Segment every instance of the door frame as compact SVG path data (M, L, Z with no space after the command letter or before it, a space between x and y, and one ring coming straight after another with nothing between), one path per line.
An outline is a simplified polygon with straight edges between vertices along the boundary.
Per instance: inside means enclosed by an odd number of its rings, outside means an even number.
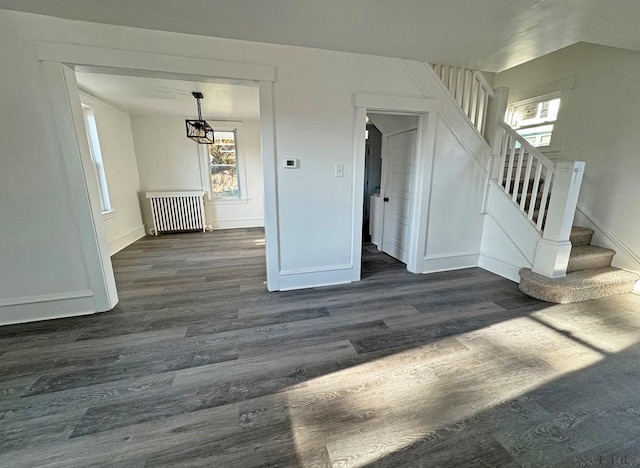
M380 196L383 198L381 218L380 241L380 250L384 252L383 248L384 244L384 224L387 205L384 201L384 199L387 195L387 191L389 163L389 157L388 146L389 138L394 136L414 130L416 130L416 150L412 156L412 160L414 171L418 160L417 153L417 138L418 124L401 128L387 134L383 134L382 139L381 154L382 158L381 179L381 185ZM417 115L402 113L404 114L394 113L396 115ZM411 178L415 178L415 174L412 174Z
M424 269L424 254L426 250L428 209L431 189L431 177L435 147L436 122L439 109L439 100L402 96L355 93L354 98L354 168L352 222L352 251L353 273L352 281L359 281L361 277L363 196L365 149L366 112L412 114L418 116L416 151L415 180L410 214L407 259L407 270L413 273L422 273Z
M84 126L77 82L75 75L75 70L136 76L143 76L206 82L215 79L234 79L254 82L259 89L262 160L264 187L264 208L267 275L267 288L271 291L278 290L280 261L277 210L274 94L275 66L170 55L121 49L114 49L74 44L36 41L36 53L42 67L56 121L59 141L72 194L72 202L81 239L81 245L89 282L93 297L95 312L111 310L118 302L117 290L106 238L105 228L101 218L97 181L88 175L92 169L91 159Z

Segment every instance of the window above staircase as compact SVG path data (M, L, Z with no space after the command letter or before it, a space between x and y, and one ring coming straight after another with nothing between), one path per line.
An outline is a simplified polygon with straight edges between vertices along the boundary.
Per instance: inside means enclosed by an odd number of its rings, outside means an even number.
M551 146L552 137L556 126L562 101L560 93L555 93L551 95L541 96L509 105L507 121L512 128L534 147L547 147Z
M550 158L555 159L561 157L560 153L563 146L563 138L567 113L570 106L570 100L575 81L574 76L560 80L552 82L520 94L513 99L508 106L504 121L529 143Z

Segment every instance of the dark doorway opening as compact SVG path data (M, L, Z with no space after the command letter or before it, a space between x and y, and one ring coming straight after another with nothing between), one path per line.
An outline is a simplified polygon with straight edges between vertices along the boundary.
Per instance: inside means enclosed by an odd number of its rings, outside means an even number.
M371 231L370 227L371 215L371 196L380 195L382 166L382 134L374 124L369 123L366 125L367 137L365 144L365 163L364 186L363 226L362 238L365 243L371 242Z

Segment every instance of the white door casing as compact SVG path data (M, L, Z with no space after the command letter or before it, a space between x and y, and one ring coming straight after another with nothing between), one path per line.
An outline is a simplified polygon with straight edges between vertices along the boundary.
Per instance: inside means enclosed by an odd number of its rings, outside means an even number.
M416 129L412 129L386 136L386 154L384 154L385 169L385 178L383 192L383 211L382 251L407 264L408 239L411 221L410 217L412 208L416 147Z
M279 290L279 248L277 211L274 96L275 66L177 56L145 52L71 44L36 41L37 57L42 62L49 93L58 121L63 123L58 128L61 143L65 143L65 163L74 195L73 199L95 306L91 312L109 310L115 306L118 297L97 199L97 184L91 177L85 177L82 161L90 161L89 150L83 135L84 128L77 85L74 72L76 68L100 73L110 71L125 75L131 74L144 76L206 81L212 77L250 81L258 84L260 93L262 159L264 183L265 222L267 271L267 286L270 291Z
M424 269L424 254L426 250L429 203L431 188L431 176L435 147L436 123L440 105L438 100L433 99L402 96L355 93L354 98L355 109L354 118L354 165L352 243L352 281L359 281L361 269L362 227L362 213L364 174L366 112L414 114L419 116L416 145L415 174L412 190L413 194L410 213L410 223L407 254L407 270L414 273L422 273Z

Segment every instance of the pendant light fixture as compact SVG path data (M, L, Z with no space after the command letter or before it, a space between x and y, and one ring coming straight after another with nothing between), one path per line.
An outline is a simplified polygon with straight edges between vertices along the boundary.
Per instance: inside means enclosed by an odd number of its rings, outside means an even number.
M203 94L199 92L192 92L193 97L197 100L198 120L185 120L187 137L200 144L212 144L214 141L214 133L212 128L206 121L202 119L200 99L203 99Z

